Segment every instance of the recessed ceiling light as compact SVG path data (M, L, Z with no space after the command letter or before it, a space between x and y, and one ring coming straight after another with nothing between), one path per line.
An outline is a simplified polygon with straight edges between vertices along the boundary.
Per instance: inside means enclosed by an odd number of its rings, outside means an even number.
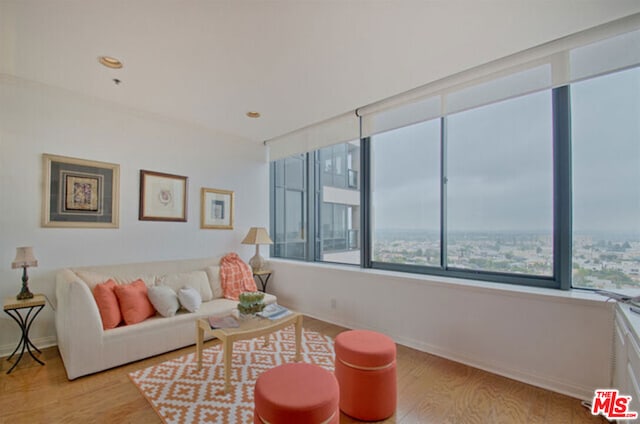
M258 118L262 115L259 112L255 111L250 111L246 113L246 116L250 118Z
M121 61L115 58L107 56L100 56L98 59L101 64L109 68L115 69L119 69L123 67L123 65Z

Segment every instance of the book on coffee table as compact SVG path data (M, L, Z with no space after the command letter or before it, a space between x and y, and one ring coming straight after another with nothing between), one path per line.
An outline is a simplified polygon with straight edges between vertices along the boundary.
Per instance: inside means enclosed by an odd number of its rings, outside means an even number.
M264 306L266 307L259 313L257 315L268 319L275 320L282 318L291 314L292 312L288 309L275 303Z
M212 329L219 328L235 328L239 327L239 322L234 316L230 315L224 316L212 316L208 318L209 324Z

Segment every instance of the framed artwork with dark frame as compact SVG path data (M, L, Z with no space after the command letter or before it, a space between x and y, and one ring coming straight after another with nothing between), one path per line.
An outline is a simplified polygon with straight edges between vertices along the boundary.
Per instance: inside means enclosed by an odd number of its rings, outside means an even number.
M187 196L188 190L187 183L188 177L144 170L140 170L140 187L139 220L160 221L187 222Z
M206 188L201 188L201 229L233 229L234 199L234 191Z
M48 154L43 154L43 167L44 183L42 213L42 227L119 228L119 165L108 163Z

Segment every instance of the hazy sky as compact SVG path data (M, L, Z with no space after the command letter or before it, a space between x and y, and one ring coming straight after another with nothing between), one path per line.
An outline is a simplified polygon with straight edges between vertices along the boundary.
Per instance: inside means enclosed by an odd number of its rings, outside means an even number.
M448 225L451 230L521 230L552 231L551 92L542 92L451 115L448 119ZM574 231L640 231L640 68L631 70L572 85L572 107L574 202ZM436 120L373 136L373 217L375 228L439 229L439 190L440 122Z
M577 84L572 88L573 110L573 156L576 158L573 165L574 191L574 228L579 231L594 229L605 231L624 231L630 229L640 232L640 67L626 71Z

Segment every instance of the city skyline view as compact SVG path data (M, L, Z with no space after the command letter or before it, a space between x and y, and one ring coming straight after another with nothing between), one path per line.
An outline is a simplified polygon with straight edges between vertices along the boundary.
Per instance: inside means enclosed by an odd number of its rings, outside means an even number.
M553 273L553 243L550 238L539 233L508 232L500 233L449 233L447 255L449 268L489 271L511 274L534 275L551 277ZM579 233L574 235L572 254L573 287L613 290L640 289L640 233L631 234ZM440 267L440 241L439 232L419 230L386 230L375 231L372 256L373 261L435 267Z

